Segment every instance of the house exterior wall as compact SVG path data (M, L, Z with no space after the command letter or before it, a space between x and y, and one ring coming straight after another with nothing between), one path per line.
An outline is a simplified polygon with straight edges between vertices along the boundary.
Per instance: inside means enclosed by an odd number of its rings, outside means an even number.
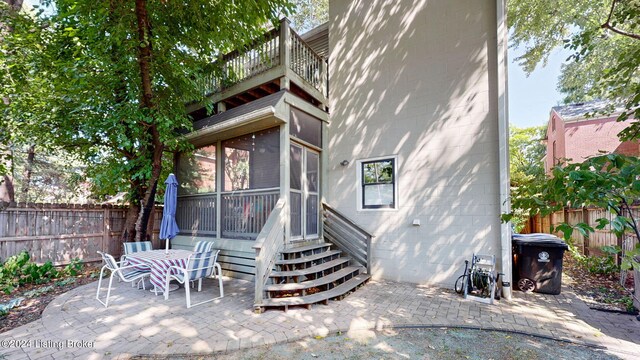
M607 118L582 120L574 122L569 122L565 124L565 137L566 157L571 159L575 162L583 162L586 158L598 155L601 151L621 154L638 156L638 142L621 142L617 135L628 126L629 122L617 122L617 116L612 116Z
M463 261L474 253L495 254L498 260L501 256L500 238L499 147L500 135L498 121L497 28L495 0L371 1L331 0L330 5L330 123L328 127L328 149L325 166L324 201L373 234L372 277L451 286L464 267ZM397 210L358 210L357 195L359 191L357 160L397 156ZM347 167L340 165L341 160L349 160ZM411 225L417 218L421 226Z
M545 168L549 174L553 166L557 163L558 159L571 159L571 162L581 162L590 157L596 156L602 152L609 153L616 153L633 156L640 156L640 144L636 141L621 142L617 135L628 126L628 122L617 122L617 116L592 119L579 118L566 121L556 112L552 110L547 130L547 155L545 161ZM553 160L553 142L556 142L556 161ZM555 132L553 128L553 121L555 121Z
M552 110L550 115L550 119L547 128L547 155L545 159L545 169L547 173L550 173L553 168L558 162L559 159L566 158L565 141L565 124L563 120L556 112ZM555 145L555 156L554 153L554 143Z

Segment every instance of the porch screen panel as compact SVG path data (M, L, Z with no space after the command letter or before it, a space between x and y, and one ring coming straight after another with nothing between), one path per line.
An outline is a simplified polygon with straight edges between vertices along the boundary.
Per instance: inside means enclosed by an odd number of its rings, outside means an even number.
M279 186L279 128L276 127L258 132L245 135L222 142L223 149L224 173L224 191L231 191L270 188Z
M290 130L290 135L302 140L319 148L322 147L322 121L314 116L292 107L290 113L291 117Z
M217 232L216 223L216 145L208 145L179 155L176 172L178 183L178 200L176 210L176 221L181 233L196 236L215 236Z
M221 236L225 238L254 240L262 229L279 197L280 169L279 162L280 158L279 131L277 127L222 141L223 166L224 170L223 179L223 189L221 201Z
M188 195L204 193L212 193L216 191L216 145L210 145L196 149L192 152L181 153L178 160L177 172L176 176L179 184L178 191L178 195Z

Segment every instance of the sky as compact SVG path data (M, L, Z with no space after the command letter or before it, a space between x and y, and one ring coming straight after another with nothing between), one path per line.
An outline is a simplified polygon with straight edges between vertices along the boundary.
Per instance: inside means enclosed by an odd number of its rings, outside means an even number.
M558 49L553 52L546 67L539 65L533 73L528 77L517 63L513 61L518 55L518 49L509 49L508 88L509 110L509 123L518 127L526 127L542 125L546 125L552 107L560 104L563 96L557 90L557 79L560 74L561 65L571 53L563 49Z

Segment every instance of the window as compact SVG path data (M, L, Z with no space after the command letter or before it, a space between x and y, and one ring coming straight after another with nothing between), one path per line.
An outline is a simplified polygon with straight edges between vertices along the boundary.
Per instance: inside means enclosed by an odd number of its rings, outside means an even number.
M395 209L396 207L396 157L386 158L359 161L361 193L360 196L361 200L360 205L362 209Z

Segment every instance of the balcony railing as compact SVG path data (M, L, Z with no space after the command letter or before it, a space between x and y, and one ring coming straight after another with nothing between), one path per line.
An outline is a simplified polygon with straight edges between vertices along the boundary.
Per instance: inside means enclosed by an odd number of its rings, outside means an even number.
M289 65L290 69L300 76L317 90L323 92L324 81L326 80L326 76L324 72L325 67L323 58L316 54L304 41L301 37L292 30L290 33L290 60Z
M205 95L211 95L223 91L235 85L277 68L283 68L278 74L283 76L289 70L296 74L311 87L326 97L326 86L327 80L326 61L304 42L301 37L290 28L287 19L282 20L279 29L274 29L266 33L244 50L231 52L221 57L220 61L222 61L220 73L206 76L204 85Z
M205 88L206 94L211 94L219 92L234 85L274 68L280 64L280 35L278 29L273 29L267 33L247 50L243 51L234 51L223 56L221 60L223 62L222 69L222 74L218 76L212 74L207 77Z
M280 192L278 188L259 190L249 190L221 193L221 209L220 216L221 238L255 240L267 221L279 198ZM181 234L195 236L217 236L217 193L213 193L179 196L176 212L176 220Z
M255 240L265 224L271 212L279 199L280 189L268 189L270 190L248 191L240 191L232 193L223 193L221 205L222 209L221 228L222 226L222 237L236 239L246 239Z
M182 196L178 197L176 212L176 221L181 234L194 235L192 236L203 235L213 236L217 235L216 222L216 201L217 195L214 193L203 194Z

